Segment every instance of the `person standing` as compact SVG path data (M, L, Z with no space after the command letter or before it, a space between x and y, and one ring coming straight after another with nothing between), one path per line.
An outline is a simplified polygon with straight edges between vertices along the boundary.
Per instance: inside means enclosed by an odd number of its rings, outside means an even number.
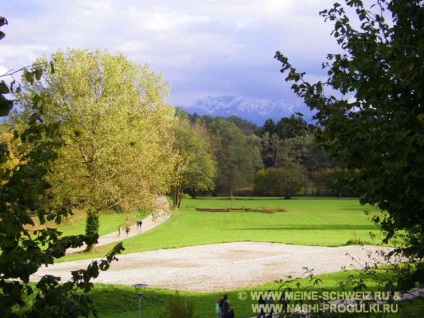
M234 318L235 316L234 310L231 305L229 300L227 299L224 303L222 307L222 313L221 318Z
M219 304L220 310L221 308L221 314L223 311L223 307L225 303L225 302L228 298L228 297L226 293L223 298L220 300Z
M265 300L264 300L262 295L261 294L258 301L259 309L260 307L260 312L257 317L258 318L265 318L264 305L265 307Z
M220 303L221 302L222 298L218 298L215 303L215 308L216 318L221 318L221 314L222 314L221 310Z

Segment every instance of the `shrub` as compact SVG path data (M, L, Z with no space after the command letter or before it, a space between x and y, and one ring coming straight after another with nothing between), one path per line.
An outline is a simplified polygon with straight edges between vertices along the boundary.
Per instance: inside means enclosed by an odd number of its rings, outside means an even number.
M177 292L175 296L170 299L165 305L162 312L159 313L159 318L194 318L194 310L193 303L190 301L181 297Z

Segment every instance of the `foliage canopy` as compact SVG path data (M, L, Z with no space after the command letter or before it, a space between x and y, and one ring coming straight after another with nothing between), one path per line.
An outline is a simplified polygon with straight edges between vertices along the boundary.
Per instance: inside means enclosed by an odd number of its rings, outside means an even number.
M97 233L95 218L101 209L119 209L129 212L143 208L151 211L157 194L166 192L172 175L173 159L171 150L172 144L171 128L174 118L172 108L168 107L164 100L167 96L167 84L146 66L137 65L129 61L123 55L112 55L106 52L70 49L64 52L60 51L52 55L55 68L52 73L46 58L38 59L37 64L43 66L40 81L33 83L24 77L24 89L19 95L19 102L24 109L17 120L26 122L33 112L33 95L39 96L39 101L44 104L43 121L58 126L58 134L53 138L64 143L58 152L58 158L51 166L49 180L53 187L51 191L59 201L63 198L70 200L76 206L86 209L89 213L87 228L87 232Z
M319 140L325 143L329 151L348 164L348 168L359 169L354 181L360 193L361 202L378 206L381 210L386 211L384 217L375 217L375 221L386 231L386 241L393 237L399 230L407 231L407 245L403 250L406 254L422 258L424 254L424 141L424 113L423 108L424 88L424 7L421 0L379 0L368 10L360 0L349 0L345 6L335 2L332 9L320 12L324 18L334 23L333 35L344 52L335 54L328 54L327 62L322 65L327 71L328 78L323 82L311 83L307 81L305 73L298 72L289 62L288 58L278 51L275 56L282 64L281 72L287 73L286 81L292 82L292 88L297 95L301 97L310 108L317 111L316 118L320 126L316 131ZM347 13L353 10L356 20L352 21Z
M174 142L173 151L177 157L175 161L174 170L174 178L171 188L173 196L173 205L179 209L183 193L190 193L193 197L198 192L213 190L214 186L214 180L216 173L216 163L211 148L209 137L204 124L198 121L192 124L187 118L180 115L175 121L174 130Z
M58 126L45 122L43 117L45 104L40 102L39 95L34 94L32 100L33 110L28 119L26 128L20 131L3 132L0 144L1 173L0 200L0 317L74 317L87 316L91 313L97 316L91 300L84 292L88 292L93 286L90 280L98 276L100 271L107 270L111 262L116 259L115 255L123 250L122 244L118 244L104 259L92 262L85 270L81 269L70 273L70 279L64 283L60 283L60 278L50 275L43 276L35 286L30 283L30 276L37 272L39 267L53 264L56 259L64 256L67 249L71 247L77 247L93 239L84 235L70 236L63 237L56 229L46 228L31 232L30 228L34 223L34 218L38 217L40 225L50 220L60 224L62 218L71 215L71 207L68 200L64 200L59 204L53 200L48 191L51 186L46 177L51 163L56 160L62 143L50 138L58 133ZM13 101L8 100L3 94L18 92L12 85L8 86L2 81L0 86L8 88L1 91L0 116L6 116L13 105ZM36 83L40 78L42 71L39 67L21 69L29 82ZM25 142L31 142L32 148L21 147ZM0 26L4 24L5 19L0 16Z

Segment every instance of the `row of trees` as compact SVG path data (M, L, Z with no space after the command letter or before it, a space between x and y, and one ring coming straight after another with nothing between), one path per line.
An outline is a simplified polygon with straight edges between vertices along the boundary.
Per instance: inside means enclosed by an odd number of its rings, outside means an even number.
M50 162L46 178L50 185L49 194L57 204L68 204L88 211L86 234L94 238L88 249L92 247L98 232L98 218L100 210L111 209L126 211L129 215L141 208L152 210L157 194L172 192L174 206L179 207L184 193L193 196L199 194L230 195L243 193L290 198L302 189L313 194L343 194L333 181L342 179L347 172L330 159L311 133L308 123L298 114L275 122L269 118L261 128L238 117L223 118L201 117L172 108L165 103L168 90L166 82L146 66L136 65L120 55L111 55L103 51L68 50L55 53L50 59L41 58L36 61L35 79L24 72L22 88L15 92L20 109L12 114L10 123L3 125L2 137L6 142L10 156L0 168L8 170L34 147L31 140L16 140L12 138L11 128L19 132L25 131L32 119L37 118L43 126L55 126L55 134L43 135L45 141L60 144L54 161Z
M198 117L173 108L166 104L168 89L166 82L144 65L136 65L121 55L111 55L104 51L70 50L57 52L50 58L40 58L35 63L34 78L24 71L22 86L14 93L20 108L10 116L11 120L2 126L2 136L8 148L9 158L2 163L0 169L8 171L35 147L31 139L12 139L12 130L24 132L35 118L41 125L55 127L55 134L43 134L44 141L59 144L55 160L50 161L46 178L51 187L48 191L56 204L68 204L88 211L86 234L94 238L88 249L92 247L98 232L98 218L100 210L113 209L125 211L130 214L140 209L152 210L157 194L172 192L174 206L179 207L183 194L195 194L234 195L242 192L290 197L303 188L315 186L328 192L331 184L330 170L334 165L310 133L308 125L299 115L283 118L276 123L269 119L262 128L237 117L224 118Z
M298 114L287 118L283 118L276 122L269 118L261 128L239 117L219 118L214 118L207 116L190 115L180 110L178 115L189 119L192 125L202 126L204 131L203 138L210 146L204 149L209 150L209 160L215 160L216 174L210 169L208 187L184 187L187 194L194 195L198 193L220 195L246 194L250 195L281 196L289 198L303 190L303 194L314 195L356 195L354 188L348 189L340 181L348 178L351 173L327 155L322 146L317 143L311 131L310 125Z

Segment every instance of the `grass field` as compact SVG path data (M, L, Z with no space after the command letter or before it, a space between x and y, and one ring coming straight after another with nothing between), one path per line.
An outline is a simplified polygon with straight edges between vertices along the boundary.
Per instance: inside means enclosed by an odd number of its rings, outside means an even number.
M48 222L41 227L39 223L38 218L33 218L35 225L32 227L27 227L30 229L37 229L43 227L48 227L57 228L61 231L63 236L83 234L85 232L85 228L86 212L81 210L76 210L71 217L64 219L61 224L57 225L56 223L52 222ZM113 211L103 211L100 215L99 220L100 224L99 231L100 236L117 231L117 227L121 224L125 224L126 218L126 213L117 213ZM140 219L146 217L148 213L140 211L137 217L133 216L134 219Z
M342 199L297 199L287 200L265 199L185 199L180 211L175 211L170 219L160 226L146 233L124 240L125 253L223 242L244 241L252 241L275 242L293 244L339 246L354 241L377 244L381 241L382 235L379 230L364 214L365 208L374 214L379 213L377 210L362 206L356 200ZM94 299L100 317L133 317L137 315L138 301L134 288L130 286L116 285L97 285L91 293ZM142 317L156 317L168 300L175 296L175 291L149 288L144 292ZM222 293L207 293L179 292L182 297L191 301L194 305L197 317L214 317L214 302L216 298L222 297ZM237 298L241 290L228 293L236 312L236 317L253 317L251 305L257 303L252 300L243 301ZM283 208L287 211L271 214L256 212L198 212L195 207L212 208L242 208L275 209ZM329 290L338 290L337 282L348 279L349 275L360 275L356 272L345 272L319 276L323 283L320 287ZM105 214L101 220L101 233L113 232L121 220L122 215ZM95 252L78 254L66 257L67 260L98 257L104 255L112 246L97 247ZM59 226L67 234L74 234L84 228L83 222L77 221ZM270 283L264 286L257 286L246 292L255 291L277 290L281 283ZM422 317L422 302L415 306L419 313L415 317ZM375 282L368 281L368 288L379 289ZM371 243L370 232L377 236L375 241ZM302 286L308 285L309 281L303 280ZM414 317L410 313L408 317Z
M364 213L365 207L360 205L357 200L341 199L295 199L289 200L255 199L248 200L244 199L229 200L215 199L187 199L182 202L181 210L174 212L171 218L159 227L141 235L127 239L124 243L126 253L215 243L241 241L253 241L308 245L338 246L345 245L350 241L372 244L380 244L382 236L379 230L367 217ZM280 212L272 214L256 212L202 212L196 211L196 207L221 208L267 208L272 209L285 208L287 212ZM83 253L67 256L65 260L72 260L103 256L112 246L97 247L91 254ZM370 237L370 232L377 237L373 242ZM372 209L372 213L378 213L376 209Z
M257 300L254 295L259 292L276 291L281 287L280 291L290 287L292 291L307 291L308 293L315 292L322 294L324 292L338 292L342 291L337 282L359 281L363 277L363 283L367 286L365 291L384 291L382 283L373 279L371 275L365 277L358 271L347 271L317 276L313 279L319 279L321 283L314 286L310 279L306 278L290 282L278 283L271 283L261 286L257 286L251 289L235 290L227 293L232 305L235 309L236 317L240 318L253 317L252 305L257 304ZM115 318L136 317L138 306L138 299L134 288L130 286L114 285L97 285L91 293L100 317L107 318ZM142 303L142 317L150 318L157 317L171 297L175 297L176 291L157 289L150 289L148 288L144 291ZM195 317L200 318L205 318L214 317L214 301L218 298L223 296L223 293L203 293L179 292L179 295L185 300L192 302L195 310ZM424 316L424 302L422 299L413 302L398 304L398 312L391 315L377 316L379 315L354 315L354 317L397 317L420 318ZM390 278L392 274L382 269L379 273L379 278L384 278L386 282ZM248 296L244 300L239 298L240 293ZM299 303L299 301L294 301L291 303ZM348 288L345 290L352 290L352 288Z

